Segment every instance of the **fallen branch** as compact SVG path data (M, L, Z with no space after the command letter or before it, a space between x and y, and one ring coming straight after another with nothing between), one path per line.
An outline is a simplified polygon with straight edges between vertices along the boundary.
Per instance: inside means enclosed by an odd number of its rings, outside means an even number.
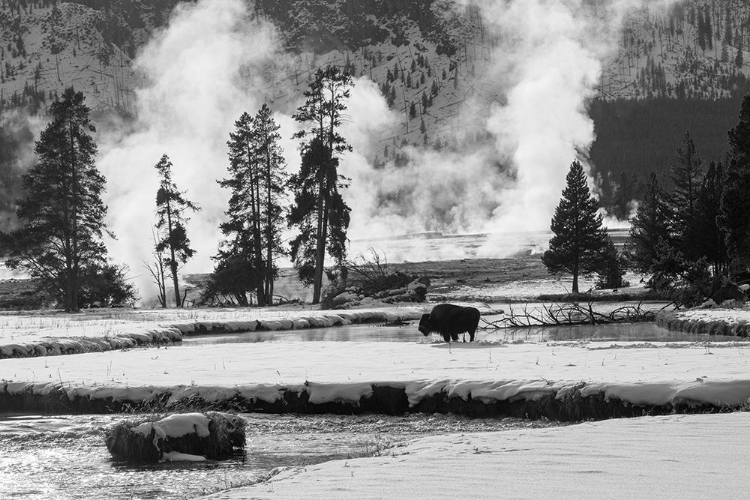
M551 304L544 304L530 308L527 304L523 306L522 312L518 313L511 308L509 314L499 320L493 321L482 320L485 324L482 329L492 329L526 327L547 326L568 326L625 323L650 322L655 320L656 315L654 311L644 309L641 301L636 305L628 305L617 308L607 314L593 310L592 302L582 305L577 303Z

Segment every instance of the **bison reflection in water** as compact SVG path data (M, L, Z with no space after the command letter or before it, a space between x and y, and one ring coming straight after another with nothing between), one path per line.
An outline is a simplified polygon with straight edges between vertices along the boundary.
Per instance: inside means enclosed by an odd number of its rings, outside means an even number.
M468 332L470 336L470 341L474 342L474 337L478 326L480 315L478 309L471 307L465 307L449 304L440 304L435 306L429 314L424 314L421 319L419 325L419 330L424 336L428 336L431 332L438 332L446 342L458 341L458 334Z

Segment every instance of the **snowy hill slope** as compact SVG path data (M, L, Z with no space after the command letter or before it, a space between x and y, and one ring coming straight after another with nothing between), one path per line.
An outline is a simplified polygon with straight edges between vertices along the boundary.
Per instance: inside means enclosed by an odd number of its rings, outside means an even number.
M329 62L346 66L356 75L365 75L394 95L390 105L403 116L398 135L407 141L421 143L429 132L419 132L422 116L434 143L435 122L449 122L469 95L479 94L487 104L498 99L499 83L486 79L486 73L507 48L501 31L493 30L479 5L464 7L447 0L414 0L406 2L340 0L333 2L301 0L257 1L257 15L271 19L281 34L285 50L296 56L287 71L274 73L273 80L291 84L296 92L311 70ZM62 2L7 0L0 3L0 108L45 106L52 96L71 84L86 93L92 108L105 107L133 113L134 90L145 83L132 64L140 49L166 25L175 1L143 2L135 0ZM748 71L744 23L750 9L743 1L726 3L685 0L665 9L644 7L625 11L614 49L608 52L598 86L599 95L606 99L664 96L673 97L722 98L743 85ZM409 116L412 102L416 109L416 119ZM592 15L605 16L594 7ZM431 98L432 106L424 105Z

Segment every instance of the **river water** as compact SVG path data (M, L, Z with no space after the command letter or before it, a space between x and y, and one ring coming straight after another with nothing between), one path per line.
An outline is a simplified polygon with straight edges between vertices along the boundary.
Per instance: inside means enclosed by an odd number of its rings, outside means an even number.
M484 323L480 323L480 327L475 336L475 341L497 343L517 341L521 340L531 342L579 341L608 342L624 341L667 342L689 341L698 342L708 341L717 342L739 340L735 336L728 337L672 331L658 327L652 322L600 325L515 327L509 328L493 328ZM350 325L331 328L323 328L269 332L264 331L224 334L209 334L183 337L182 345L186 347L210 344L270 342L318 342L322 341L345 342L427 342L439 340L439 336L433 333L431 338L425 338L417 329L417 321L410 324L396 326L388 325ZM486 315L481 318L490 324L501 316Z
M532 422L516 419L471 419L447 415L394 417L376 416L304 416L243 414L248 423L246 450L229 461L198 463L170 463L136 467L113 462L104 442L104 430L130 415L93 415L46 417L38 416L0 417L0 499L21 498L26 500L75 499L176 499L191 498L232 487L251 484L262 479L277 467L307 466L330 460L374 455L388 452L388 448L421 436L444 433L490 431L558 425L550 422Z
M550 422L532 422L515 419L471 419L447 415L410 415L399 417L372 415L356 416L242 415L248 421L246 450L229 461L199 463L168 463L145 467L136 467L113 462L104 442L105 429L132 415L19 416L0 414L0 498L19 498L35 500L62 499L182 499L259 481L277 467L304 466L330 460L386 453L389 447L429 434L500 430L513 428L558 425ZM604 342L622 340L651 341L716 341L737 339L666 331L650 323L620 325L479 330L475 340L487 342L525 341L538 342L581 340ZM239 334L186 337L181 348L194 348L211 343L301 341L342 341L429 342L416 329L414 324L398 326L355 325L332 328L278 332L252 332Z

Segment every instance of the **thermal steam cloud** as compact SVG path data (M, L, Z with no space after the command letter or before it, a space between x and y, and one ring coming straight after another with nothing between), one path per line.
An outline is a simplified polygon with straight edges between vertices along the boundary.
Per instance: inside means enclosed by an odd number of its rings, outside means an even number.
M158 34L136 58L136 68L146 76L148 83L137 91L137 124L122 130L112 131L99 140L100 150L98 165L108 180L107 202L109 207L108 224L118 239L108 244L113 260L127 263L145 299L153 287L143 264L152 260L155 197L159 182L154 166L165 152L171 157L175 182L188 198L203 209L188 222L188 233L197 255L185 267L183 272L209 272L213 267L210 257L215 254L221 237L219 226L224 214L228 194L215 181L227 177L227 141L236 121L244 111L254 115L264 102L262 70L270 61L279 59L279 50L274 26L252 17L241 0L201 1L194 4L179 4L173 13L168 29ZM292 132L295 127L284 114L275 117ZM287 153L295 153L295 145L283 144ZM284 138L291 137L291 132L282 134Z
M503 257L517 250L519 237L507 238L506 233L546 231L565 184L565 177L573 160L580 160L589 172L588 151L595 138L594 127L586 108L588 100L594 97L604 64L617 48L617 36L626 13L639 7L664 8L670 4L666 1L614 0L595 2L583 0L513 0L505 2L464 0L463 6L479 7L485 26L498 42L490 62L475 61L486 66L474 88L492 88L491 94L502 96L487 112L487 96L474 94L467 98L457 119L460 126L446 127L439 132L455 146L449 150L435 151L429 147L409 146L402 150L408 160L406 165L396 166L392 160L380 169L358 168L352 184L358 209L349 234L353 238L435 231L450 233L489 233L489 240L475 254L481 257ZM467 256L460 252L452 255L432 255L417 248L415 255L400 253L398 257L413 260ZM471 132L491 137L490 145L466 141ZM593 192L599 192L591 177L590 186Z
M397 167L391 162L376 170L372 164L378 136L385 129L396 129L403 118L389 109L376 84L365 77L356 79L342 132L355 150L342 159L341 172L352 180L344 195L352 210L351 239L426 231L497 233L547 229L573 159L584 157L594 139L593 124L586 111L586 101L593 96L606 57L616 46L615 34L626 11L644 3L634 0L594 3L583 0L518 0L506 2L478 1L486 26L500 41L480 83L504 98L487 110L486 102L467 100L458 119L465 127L440 132L455 137L456 150L436 152L426 147L406 146L407 166ZM100 154L98 164L108 179L109 225L119 239L109 245L113 259L129 264L143 296L152 286L142 263L151 259L154 199L158 183L154 166L164 152L171 156L176 184L204 209L190 220L187 231L198 253L182 272L209 272L221 236L218 227L224 217L228 195L215 181L226 176L228 135L241 112L255 113L267 99L269 82L263 73L291 56L283 52L273 25L253 17L243 0L203 0L177 6L167 30L155 37L137 57L136 64L149 82L137 91L138 122L134 127L99 138ZM275 104L289 172L299 168L298 142L290 140L298 126L290 117L297 104L286 102L287 110ZM468 130L491 136L491 141L479 147L462 143ZM505 252L492 238L476 255L499 257ZM402 255L410 260L436 258L428 255Z

